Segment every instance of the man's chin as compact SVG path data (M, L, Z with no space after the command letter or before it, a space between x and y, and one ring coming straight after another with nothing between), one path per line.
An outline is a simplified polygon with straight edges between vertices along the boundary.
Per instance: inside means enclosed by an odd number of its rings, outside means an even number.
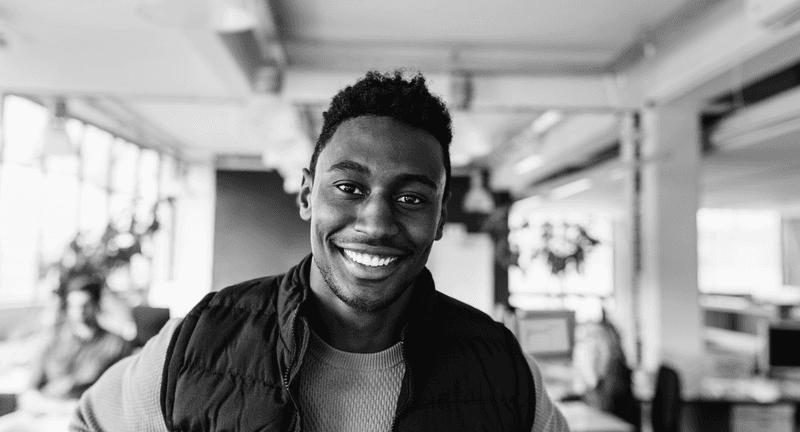
M395 303L411 285L413 281L405 283L400 276L405 263L385 273L366 271L355 266L341 251L336 250L326 266L317 266L323 278L335 296L346 305L355 310L366 313L379 311L385 309ZM361 277L366 273L368 277Z

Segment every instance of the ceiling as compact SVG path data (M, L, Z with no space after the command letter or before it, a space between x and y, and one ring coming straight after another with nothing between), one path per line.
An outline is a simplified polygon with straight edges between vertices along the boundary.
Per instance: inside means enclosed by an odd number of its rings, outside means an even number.
M481 83L472 110L454 110L453 160L456 165L476 164L500 170L493 187L520 190L533 180L552 173L557 164L596 146L618 129L616 116L608 109L581 110L580 94L589 94L591 89L578 81L587 76L598 77L595 100L612 102L614 90L625 81L611 72L632 61L629 54L663 28L675 29L673 22L717 3L739 3L743 0L502 0L409 0L402 2L379 0L252 0L260 23L254 31L223 36L212 24L217 0L0 0L0 87L6 92L41 96L61 96L123 107L138 121L160 131L157 139L147 136L150 145L171 147L199 159L221 154L257 156L265 151L265 142L247 128L244 121L252 101L254 66L272 65L286 72L280 96L297 109L306 131L317 131L326 102L338 89L354 81L367 70L406 67L423 71L429 77L432 89L450 102L451 76L464 73ZM718 189L719 203L727 203L734 177L752 186L752 200L785 197L776 189L792 195L787 182L769 176L775 167L748 174L753 165L736 168L727 159L709 163L708 186ZM550 107L565 110L563 120L542 135L531 135L531 123ZM619 179L573 198L589 197L600 206L619 201ZM509 164L533 154L542 154L543 164L523 175L508 169ZM562 87L548 85L550 76ZM490 80L503 78L504 87ZM513 100L507 107L496 101ZM535 76L533 84L522 82Z
M690 0L601 0L588 3L582 0L509 0L500 7L490 1L416 0L402 2L347 0L333 2L318 0L254 0L262 22L255 36L261 47L233 53L210 23L215 0L0 0L0 33L8 42L0 52L0 76L12 92L117 98L174 136L181 145L225 153L259 153L258 145L243 138L234 118L241 116L251 90L251 75L244 63L280 63L284 69L349 72L348 83L370 68L386 69L403 66L434 74L457 70L480 74L553 72L563 74L608 70L622 53L640 37ZM282 55L269 54L269 41L279 41ZM509 136L513 130L497 131L492 127L484 133L493 136ZM507 121L511 129L517 128L519 117ZM527 118L533 118L538 112L529 112Z
M282 27L281 36L287 47L289 61L293 66L358 70L407 66L429 71L447 71L461 69L489 73L508 71L529 73L533 71L580 72L606 70L626 48L685 4L686 0L645 1L637 0L512 0L504 2L444 0L371 1L349 0L333 2L318 0L280 0L275 2L275 11Z
M701 160L699 206L709 208L768 209L778 210L785 214L795 216L800 215L800 132L770 140L765 140L755 146L730 150L721 150L704 156ZM532 208L556 210L589 210L604 214L623 216L628 210L629 181L626 174L629 170L617 159L572 175L561 178L545 186L528 204ZM591 179L592 187L563 199L553 200L548 197L547 190L582 179ZM662 163L658 160L649 163Z

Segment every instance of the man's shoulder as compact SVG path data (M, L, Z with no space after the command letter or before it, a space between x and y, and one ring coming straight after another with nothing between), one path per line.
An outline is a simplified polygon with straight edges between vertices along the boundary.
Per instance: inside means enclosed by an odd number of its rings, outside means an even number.
M216 292L208 301L206 307L227 307L254 310L260 310L273 303L273 299L278 291L287 274L279 274L251 279L228 286Z
M291 303L303 297L303 288L307 283L304 276L308 274L308 269L311 264L311 255L308 255L297 264L284 273L247 280L224 288L211 295L197 306L203 307L218 306L238 307L248 309L262 309L268 305L274 306L276 300Z
M272 289L279 284L287 274L282 274L260 277L247 280L231 285L219 290L218 294L221 294L233 296L240 296L245 295L254 290L268 289Z
M493 339L505 339L507 335L503 324L497 322L487 314L474 307L440 292L436 292L436 297L433 320L437 322L444 336L449 337Z

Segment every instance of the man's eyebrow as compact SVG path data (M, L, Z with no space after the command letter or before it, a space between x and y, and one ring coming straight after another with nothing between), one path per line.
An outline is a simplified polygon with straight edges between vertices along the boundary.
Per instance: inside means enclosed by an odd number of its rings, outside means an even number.
M371 173L370 169L366 166L356 162L348 160L344 160L336 163L331 166L328 171L330 172L341 171L353 171L366 175L372 174Z
M421 174L409 174L411 173L399 175L397 181L400 183L410 183L415 182L420 183L433 189L437 189L438 187L437 183L429 177Z
M328 170L328 172L338 172L353 171L367 176L371 174L370 168L360 163L349 160L345 160L333 164ZM398 176L394 181L397 183L401 183L405 184L410 183L419 183L434 189L439 188L436 182L428 176L421 174L406 173Z

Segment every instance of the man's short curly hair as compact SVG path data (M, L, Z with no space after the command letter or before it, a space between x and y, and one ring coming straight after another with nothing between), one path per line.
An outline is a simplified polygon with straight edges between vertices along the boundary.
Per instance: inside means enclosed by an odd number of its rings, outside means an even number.
M323 125L310 162L309 170L313 177L319 155L330 140L340 124L349 119L364 116L376 116L389 117L413 127L425 130L435 137L441 145L446 176L445 197L449 189L451 171L449 149L452 138L452 123L450 115L443 101L437 96L430 93L423 75L418 73L408 79L404 77L406 71L397 70L389 73L371 71L354 84L343 89L333 98L328 109L323 115Z

